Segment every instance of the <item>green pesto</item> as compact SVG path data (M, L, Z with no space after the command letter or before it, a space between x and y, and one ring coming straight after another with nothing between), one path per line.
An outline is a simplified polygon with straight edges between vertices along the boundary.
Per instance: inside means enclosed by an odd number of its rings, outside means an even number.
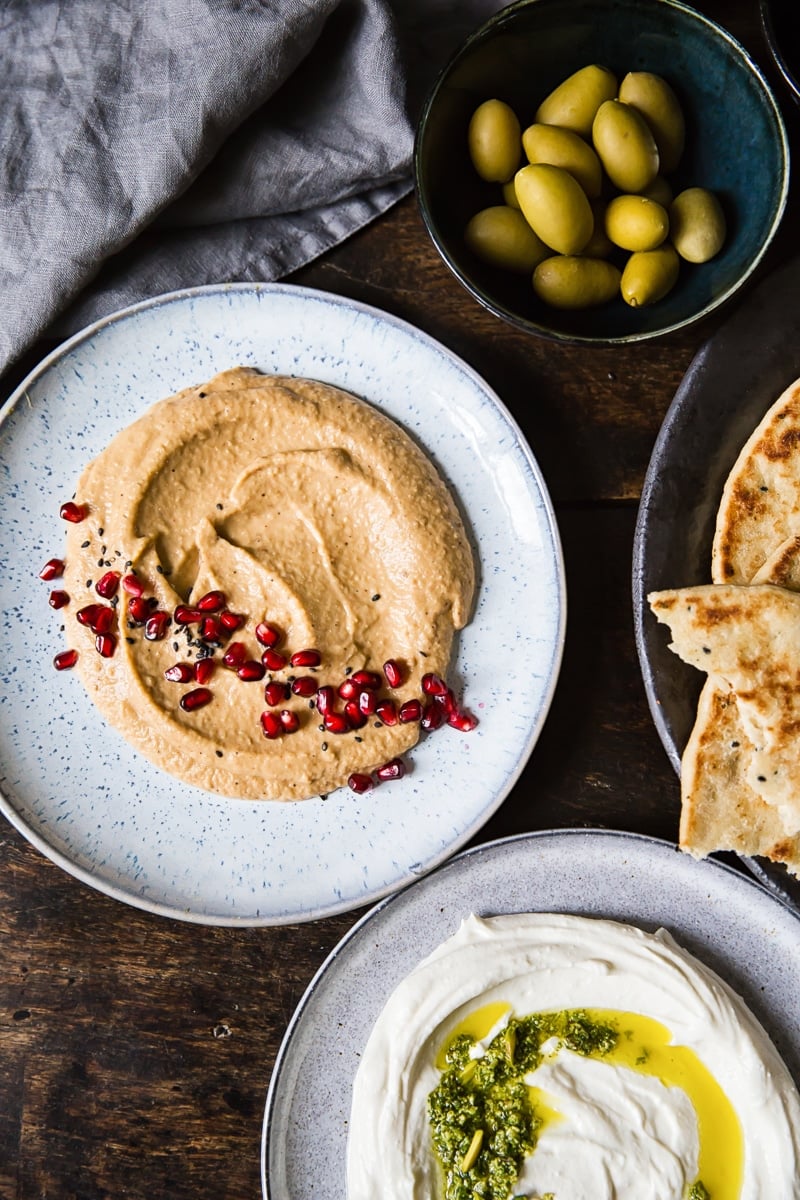
M434 1149L442 1166L444 1178L444 1200L511 1200L524 1158L535 1148L540 1122L523 1077L537 1068L542 1060L542 1045L555 1037L561 1045L583 1056L602 1057L614 1049L620 1036L616 1028L593 1020L581 1009L511 1018L506 1027L494 1037L481 1058L469 1058L474 1041L467 1033L456 1036L446 1049L446 1064L438 1084L428 1096L428 1112ZM478 1130L484 1133L476 1160L464 1169L463 1162ZM707 1200L700 1192L688 1200Z

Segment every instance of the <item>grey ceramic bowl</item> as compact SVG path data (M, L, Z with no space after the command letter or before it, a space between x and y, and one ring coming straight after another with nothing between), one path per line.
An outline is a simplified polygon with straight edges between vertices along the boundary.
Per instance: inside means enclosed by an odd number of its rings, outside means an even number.
M611 344L650 339L696 322L730 299L752 275L778 228L788 195L789 157L786 132L779 108L762 73L735 39L720 26L675 0L520 0L501 10L468 38L444 69L422 108L415 145L415 178L418 203L431 238L454 275L477 300L501 318L535 334L563 342ZM592 62L608 66L620 79L629 71L651 71L667 79L677 94L686 118L687 133L685 155L670 179L676 191L693 184L714 190L722 202L728 226L727 241L715 259L701 265L682 263L678 284L658 303L635 310L620 298L584 311L565 311L547 307L534 295L530 280L481 263L464 244L464 228L475 211L502 202L499 185L482 182L469 161L466 131L472 112L485 99L499 98L512 106L525 129L543 98L571 73Z

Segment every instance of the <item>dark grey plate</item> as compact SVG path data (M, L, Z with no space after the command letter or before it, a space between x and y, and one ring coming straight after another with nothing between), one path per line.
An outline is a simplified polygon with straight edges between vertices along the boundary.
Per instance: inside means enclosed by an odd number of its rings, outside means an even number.
M711 551L715 520L725 480L741 448L767 409L800 373L800 259L794 259L770 275L742 301L736 311L697 353L671 404L655 444L644 483L634 541L633 564L633 594L636 641L649 705L658 731L675 770L680 773L680 758L694 723L697 699L705 676L684 663L668 649L669 633L651 614L645 598L651 590L711 582ZM745 861L759 879L788 902L800 909L800 883L779 866L754 857Z

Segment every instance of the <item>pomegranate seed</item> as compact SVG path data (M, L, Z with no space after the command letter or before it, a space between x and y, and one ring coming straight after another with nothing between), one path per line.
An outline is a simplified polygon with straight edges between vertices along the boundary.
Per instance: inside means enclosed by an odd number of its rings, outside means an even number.
M376 770L376 774L379 779L383 781L393 780L401 778L406 774L406 767L404 761L398 758L394 758L384 764Z
M69 649L56 654L53 659L53 664L56 670L63 670L73 668L78 659L78 652L74 649Z
M434 696L434 700L443 707L445 714L448 715L456 710L457 706L454 694L450 688L447 688L444 693L440 694Z
M143 597L132 597L128 604L128 617L136 624L142 625L145 624L152 612L151 604Z
M116 639L113 634L105 633L96 635L95 646L98 652L102 657L107 658L113 656L116 648Z
M421 683L422 689L425 694L431 696L444 696L448 690L446 683L437 675L433 673L427 673L423 675Z
M163 639L166 635L170 621L170 617L168 613L162 610L158 610L151 615L147 620L145 624L144 631L145 639L153 641Z
M284 732L284 728L280 718L276 713L269 711L263 711L260 717L263 734L270 739L274 739L280 737Z
M222 628L217 618L213 616L206 616L202 619L200 631L200 639L207 641L218 641L222 635Z
M213 693L207 688L203 687L199 687L184 694L180 700L180 705L183 710L188 712L192 712L207 705L213 698Z
M296 695L307 698L315 695L318 689L317 682L310 676L302 676L295 679L291 685L291 691Z
M113 626L115 614L112 608L99 604L91 604L79 610L76 615L79 623L90 628L95 633L108 633Z
M237 675L243 681L260 681L265 676L265 668L263 664L256 660L247 660L240 665L237 669Z
M342 699L349 700L357 697L360 690L354 682L350 679L346 679L338 687L338 694Z
M477 727L478 721L476 717L465 711L457 709L447 716L447 721L450 726L461 732L471 732Z
M344 710L349 724L351 728L356 729L363 727L366 724L367 718L362 712L356 699L345 702Z
M115 571L108 571L99 579L95 585L96 592L105 599L111 599L117 593L120 579L120 573Z
M164 676L169 682L186 683L192 681L194 677L194 669L189 663L177 663L164 671Z
M335 699L334 688L328 685L324 685L318 689L317 693L316 702L318 712L323 716L332 710Z
M45 581L50 581L63 575L65 564L63 560L52 558L44 565L39 573L39 578Z
M369 716L375 713L377 709L377 698L374 692L365 690L359 693L357 704L360 711L364 716Z
M85 626L93 629L98 615L101 610L104 606L94 603L79 609L76 616L79 623Z
M383 666L383 670L386 680L390 687L395 688L399 687L402 682L402 672L399 663L395 660L390 659L385 662Z
M262 646L276 646L281 639L281 635L274 625L270 625L265 621L260 621L256 627L256 641L260 642Z
M375 672L364 670L359 670L354 672L350 678L355 685L360 689L376 690L380 688L382 682L380 675Z
M424 706L421 721L422 728L427 731L431 731L440 727L446 716L443 706L432 700Z
M294 712L284 708L279 714L279 719L283 728L284 732L289 733L296 732L300 724L298 715Z
M271 671L278 671L284 668L287 664L287 660L285 656L270 648L267 648L262 655L261 660L265 667Z
M398 720L397 711L396 707L393 701L387 699L379 702L376 708L376 715L384 725L391 726L396 725Z
M228 610L223 610L219 615L219 620L221 625L226 632L230 633L242 627L245 622L245 617L241 615L233 613Z
M71 523L80 523L86 518L88 511L86 505L80 505L72 501L68 501L61 506L60 511L61 518Z
M70 598L67 592L62 590L52 590L49 596L49 603L52 608L57 609L63 608L65 606L69 603Z
M211 657L198 659L195 664L193 674L197 683L204 685L208 683L213 676L216 666L215 662Z
M326 712L323 717L323 722L326 730L331 733L336 734L342 734L348 731L350 727L348 719L345 714L336 712Z
M273 707L283 702L289 698L290 692L288 685L279 681L271 681L265 685L264 694L266 703Z
M141 582L135 574L126 574L121 581L123 590L132 597L139 598L143 596L145 589L145 585Z
M197 623L202 620L204 614L197 609L184 605L180 605L175 608L174 617L177 624L182 625Z
M219 590L214 590L208 592L197 601L197 608L204 612L217 612L224 607L226 600L225 594Z
M244 643L239 642L235 642L230 644L222 659L223 664L228 668L236 670L247 660L247 648Z
M367 792L373 788L374 783L370 775L359 773L352 773L348 779L348 785L355 793L362 794Z
M400 722L405 723L419 721L422 716L422 705L418 699L410 699L401 705L398 714Z
M315 667L320 665L321 661L321 654L315 649L307 649L296 652L290 657L290 664L294 667Z
M98 605L91 627L92 631L98 634L105 634L109 633L113 626L115 621L115 612L111 607Z

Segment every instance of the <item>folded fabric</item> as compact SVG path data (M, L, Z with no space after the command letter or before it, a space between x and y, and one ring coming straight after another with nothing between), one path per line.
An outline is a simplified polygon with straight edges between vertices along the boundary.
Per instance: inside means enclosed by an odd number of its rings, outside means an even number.
M503 3L491 0L123 0L4 0L0 19L0 373L40 336L60 337L137 300L180 288L224 281L273 280L292 272L381 214L410 190L414 113L436 72L467 31Z

